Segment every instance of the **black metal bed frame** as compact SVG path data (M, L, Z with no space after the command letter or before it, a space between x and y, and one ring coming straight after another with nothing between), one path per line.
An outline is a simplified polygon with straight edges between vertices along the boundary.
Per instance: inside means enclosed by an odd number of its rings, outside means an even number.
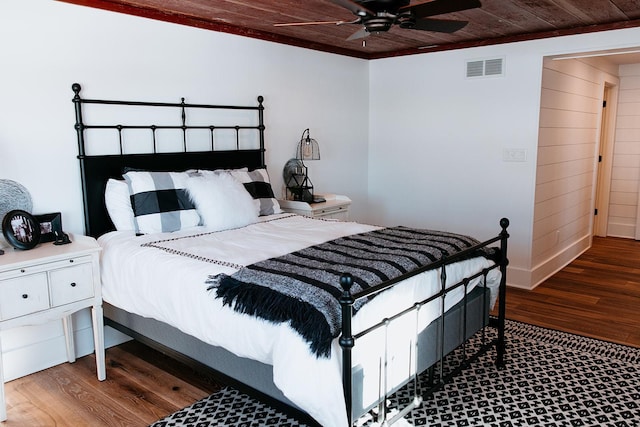
M75 82L72 86L75 115L84 210L86 234L96 237L114 229L104 203L104 190L108 178L121 179L124 168L132 168L161 171L171 171L189 169L211 169L247 167L251 169L265 167L264 120L263 96L258 96L258 106L187 104L183 97L179 103L171 103L85 99L80 96L81 86ZM498 300L498 317L491 317L485 322L497 329L497 338L483 343L477 354L464 360L471 360L494 345L496 349L496 363L498 367L504 367L505 345L505 311L508 225L509 221L504 217L500 222L501 232L495 237L453 256L401 276L394 280L355 294L351 293L352 279L347 273L340 279L343 292L340 302L342 306L342 332L339 339L343 354L343 388L349 423L352 424L352 350L359 338L376 329L383 327L395 318L417 309L427 303L441 297L442 320L444 318L444 297L456 288L464 287L464 336L466 336L467 296L467 287L474 278L483 276L485 280L489 271L498 267L501 273ZM352 331L353 307L356 301L372 296L392 287L401 281L430 270L440 268L441 289L439 293L423 301L418 302L392 317L383 319L377 324L354 335ZM90 104L177 108L180 113L180 125L124 125L120 124L92 125L84 122L82 106ZM447 266L478 250L500 242L500 259L498 263L445 289ZM257 112L258 124L254 126L226 125L188 125L188 112L192 109L248 110ZM84 131L88 129L117 130L119 150L118 154L98 155L87 154ZM124 129L145 129L150 131L153 144L153 153L124 154L123 133ZM156 132L162 129L182 129L182 152L157 153ZM210 131L210 149L205 151L188 151L187 132L191 129L206 129ZM236 148L232 150L215 150L214 133L218 128L236 130ZM259 147L248 149L239 147L239 130L252 130L258 132ZM452 376L461 370L463 365L446 376L442 371L442 361L446 357L443 338L439 347L440 376L432 390L439 388ZM444 336L445 324L444 319L439 323L440 333ZM405 410L395 417L392 422L412 408L410 404ZM420 373L415 373L414 386Z
M486 335L482 334L482 343L478 351L468 359L466 355L466 341L462 343L464 356L462 364L445 375L443 362L446 356L444 338L438 341L438 359L439 373L437 382L427 391L431 393L439 389L462 370L470 359L475 359L492 347L496 347L496 366L501 370L505 365L504 357L506 350L505 333L506 288L507 248L509 219L503 217L500 221L501 231L497 236L473 246L441 260L422 267L381 284L354 294L350 293L353 283L352 276L346 272L341 278L342 294L340 300L342 308L342 324L339 342L343 352L342 368L343 374L343 382L349 425L353 425L351 405L352 401L352 357L351 352L357 340L376 329L384 327L390 322L435 300L440 298L442 319L439 325L439 333L442 338L445 334L445 296L459 287L464 287L463 307L462 336L466 336L468 287L473 279L483 277L485 285L488 273L497 267L501 273L498 300L498 317L489 318L489 324L497 329L497 336L494 340L486 341ZM433 269L440 269L440 291L426 299L419 301L390 317L381 319L381 321L354 335L352 331L353 307L356 302L380 293L407 279ZM447 287L446 285L447 275L446 266L463 260L496 242L500 242L499 262ZM389 421L389 425L405 415L422 400L422 396L418 396L418 377L421 373L416 371L413 378L414 400ZM381 420L386 420L386 407L380 406ZM385 394L383 402L388 398Z

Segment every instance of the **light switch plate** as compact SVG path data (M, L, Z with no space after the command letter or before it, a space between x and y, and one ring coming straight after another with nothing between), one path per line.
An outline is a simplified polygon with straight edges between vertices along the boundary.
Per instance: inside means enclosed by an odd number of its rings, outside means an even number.
M526 149L522 148L503 148L503 161L508 162L525 162L527 155Z

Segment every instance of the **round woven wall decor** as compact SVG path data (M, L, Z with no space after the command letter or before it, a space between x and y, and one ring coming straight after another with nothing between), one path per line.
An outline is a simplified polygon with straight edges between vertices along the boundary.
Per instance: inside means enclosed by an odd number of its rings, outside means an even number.
M17 182L6 179L0 179L0 224L8 212L15 210L22 210L32 214L33 205L31 195L25 187ZM0 248L4 246L5 240L0 232Z

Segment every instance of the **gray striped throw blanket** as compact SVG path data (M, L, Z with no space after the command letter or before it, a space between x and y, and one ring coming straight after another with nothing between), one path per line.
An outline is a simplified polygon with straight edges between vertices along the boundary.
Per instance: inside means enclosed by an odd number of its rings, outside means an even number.
M217 297L238 312L256 316L274 322L288 322L308 342L314 354L325 357L330 355L332 340L339 335L341 324L341 308L339 300L341 294L340 277L346 271L353 276L352 294L369 288L468 248L480 242L470 237L451 233L402 227L392 227L344 237L313 246L282 256L259 262L242 268L232 275L222 274L210 277L207 282L211 289L215 288ZM354 307L355 312L366 300ZM480 255L487 256L492 254L483 251Z

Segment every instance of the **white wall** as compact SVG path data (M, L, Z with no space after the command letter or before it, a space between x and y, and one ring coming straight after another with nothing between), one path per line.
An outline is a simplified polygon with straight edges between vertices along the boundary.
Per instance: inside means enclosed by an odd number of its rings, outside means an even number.
M579 35L372 61L370 67L369 221L382 224L402 223L462 231L485 239L499 232L498 221L503 215L511 220L509 248L509 284L527 288L534 286L532 275L532 248L542 64L544 56L564 53L630 47L640 39L640 28ZM465 79L465 60L504 58L506 66L505 77ZM503 149L525 149L526 162L503 162Z
M499 221L502 216L511 219L510 259L513 266L528 267L532 219L542 56L528 54L531 43L504 45L483 49L471 49L372 62L370 73L371 101L370 135L369 194L375 222L388 224L397 222L462 232L483 238L494 237L500 230ZM505 73L504 77L465 78L465 61L498 57L505 58ZM503 162L503 149L526 149L526 162ZM378 172L386 168L391 172L383 175Z
M359 218L366 210L367 187L368 97L368 66L366 61L193 28L47 0L2 0L0 7L0 177L21 182L30 192L34 202L34 213L61 212L65 231L83 233L82 206L71 85L74 81L83 84L83 97L178 102L182 96L192 103L255 104L257 95L265 96L267 162L276 193L282 188L281 170L285 162L294 155L296 144L304 128L309 128L321 146L322 161L309 163L311 177L318 192L337 192L349 195L354 200L352 218ZM3 332L2 341L6 356L5 375L9 379L65 360L61 327L57 324ZM78 339L79 353L91 351L88 314L83 313L77 320L78 335L87 335L88 340Z

